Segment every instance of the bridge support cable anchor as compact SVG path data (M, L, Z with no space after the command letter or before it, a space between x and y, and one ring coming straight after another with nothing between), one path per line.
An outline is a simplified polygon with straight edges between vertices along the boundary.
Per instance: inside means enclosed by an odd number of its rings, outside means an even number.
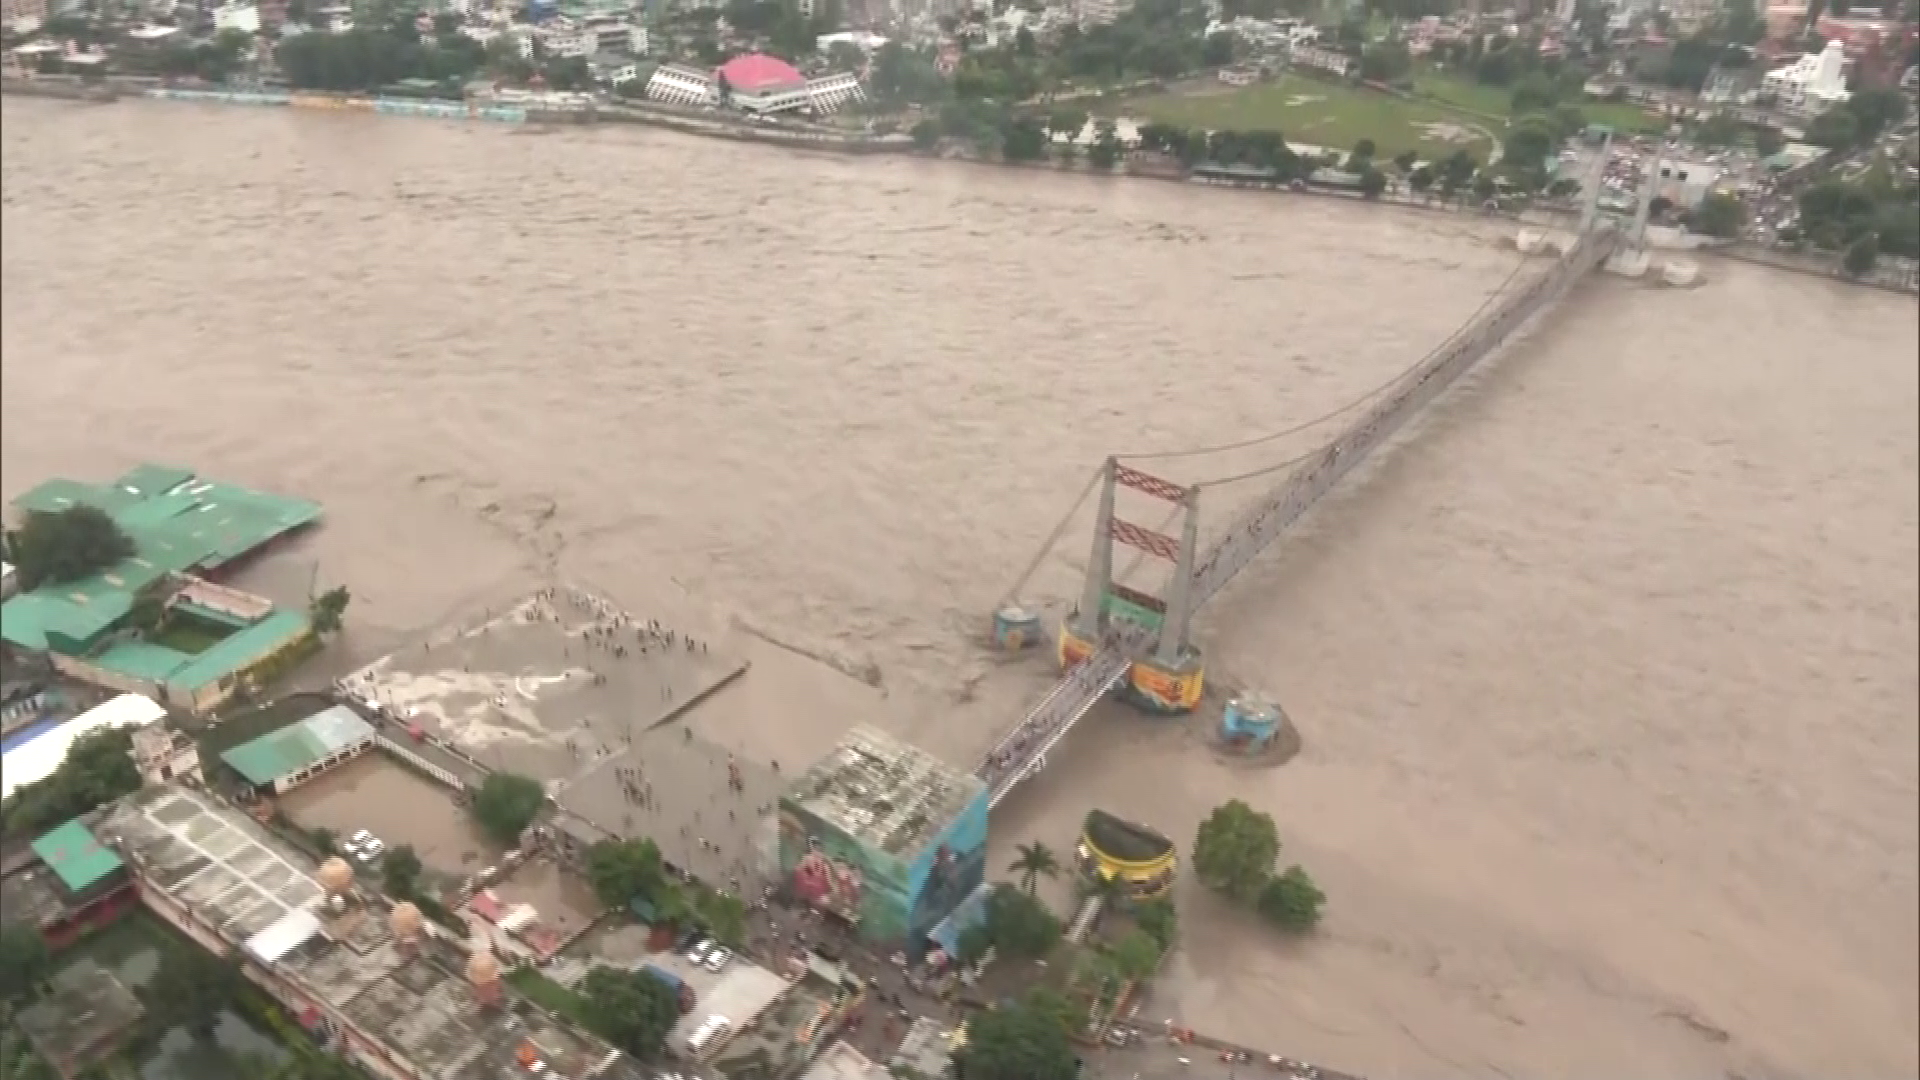
M993 639L996 645L1008 651L1016 651L1037 643L1043 636L1039 617L1019 603L1021 594L1069 528L1080 507L1101 481L1104 472L1104 468L1093 470L1087 482L1031 561L995 605L993 621Z

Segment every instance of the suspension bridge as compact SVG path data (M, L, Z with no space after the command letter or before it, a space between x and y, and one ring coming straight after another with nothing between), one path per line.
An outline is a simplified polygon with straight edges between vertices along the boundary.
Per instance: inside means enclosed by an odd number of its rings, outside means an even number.
M1553 307L1574 285L1601 265L1635 278L1647 268L1646 225L1653 185L1645 183L1637 213L1628 229L1598 215L1599 178L1611 146L1600 152L1576 231L1548 270L1515 287L1525 261L1453 336L1389 383L1310 423L1237 443L1128 458L1108 457L1080 497L1099 491L1092 548L1078 605L1063 621L1055 641L1064 675L1012 730L999 739L976 768L995 807L1021 782L1044 768L1047 755L1102 698L1113 692L1150 712L1187 713L1200 703L1204 681L1203 657L1190 638L1192 616L1350 472L1387 442L1416 414L1536 315ZM1201 484L1181 485L1126 464L1129 459L1181 457L1243 449L1300 433L1353 411L1359 414L1343 431L1313 452L1205 485L1214 487L1272 474L1281 478L1269 492L1253 501L1203 553L1198 544ZM1018 594L1055 544L1079 507L1079 499L994 615L994 639L1008 649L1035 644L1045 636L1037 617L1016 605ZM1113 562L1115 543L1174 564L1164 598L1116 583ZM1123 487L1164 502L1180 520L1178 537L1115 516L1116 490ZM1522 252L1540 238L1523 233Z

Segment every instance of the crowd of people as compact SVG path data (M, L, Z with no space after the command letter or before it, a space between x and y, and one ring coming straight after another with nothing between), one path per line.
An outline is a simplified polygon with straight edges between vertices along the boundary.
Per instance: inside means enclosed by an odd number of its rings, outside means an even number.
M1109 665L1083 662L1071 669L1063 681L1064 690L1056 690L1042 706L1031 713L991 751L976 773L992 791L1022 767L1060 732L1077 720L1116 677Z

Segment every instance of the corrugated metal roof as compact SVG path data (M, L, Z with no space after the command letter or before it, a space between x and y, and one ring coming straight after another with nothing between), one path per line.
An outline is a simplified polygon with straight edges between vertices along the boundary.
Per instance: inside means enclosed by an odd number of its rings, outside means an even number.
M258 548L281 535L319 520L321 506L308 500L267 494L198 478L189 470L170 465L140 465L109 485L96 485L58 478L44 482L12 501L23 512L55 513L79 505L91 505L110 514L134 542L138 554L97 576L78 582L46 587L9 601L0 612L0 637L19 647L40 652L63 645L49 635L90 647L97 635L127 613L133 595L166 572L218 567Z
M316 715L228 750L221 758L254 785L267 785L347 747L372 738L375 730L346 706L335 706Z
M85 824L76 818L34 841L31 847L36 855L51 868L69 890L79 892L98 882L124 865L117 853L102 845Z
M273 923L249 938L242 946L246 951L264 964L272 965L315 936L321 929L321 922L315 913L305 908L297 908L289 911Z
M199 653L168 675L166 680L169 690L192 694L197 693L201 688L233 673L244 669L287 646L309 632L310 622L306 612L278 611L244 629L237 631Z
M165 716L164 708L150 699L136 694L125 693L17 746L0 758L0 797L10 795L20 786L37 782L51 775L65 760L72 743L81 736L106 728L147 725Z

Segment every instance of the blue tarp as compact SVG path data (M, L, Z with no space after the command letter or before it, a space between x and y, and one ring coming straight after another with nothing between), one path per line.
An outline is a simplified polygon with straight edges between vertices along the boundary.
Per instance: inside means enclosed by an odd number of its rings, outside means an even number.
M960 937L970 928L985 921L987 913L987 903L996 888L993 882L983 882L951 912L929 931L928 938L951 955L957 955Z

